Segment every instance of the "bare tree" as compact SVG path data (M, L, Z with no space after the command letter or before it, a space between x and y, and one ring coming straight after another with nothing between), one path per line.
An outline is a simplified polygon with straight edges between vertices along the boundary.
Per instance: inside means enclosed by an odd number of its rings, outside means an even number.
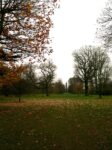
M107 0L109 1L107 2L105 8L103 10L102 14L98 19L98 25L99 25L97 33L98 37L101 38L104 43L103 43L105 47L112 48L112 2L111 0Z
M39 76L40 84L44 87L46 94L47 97L49 94L49 88L55 76L55 73L56 67L50 59L48 62L41 63L39 67L40 73L40 78Z
M87 47L82 48L77 52L76 52L73 54L75 63L75 74L80 78L83 80L85 88L85 95L89 94L88 93L89 87L89 83L91 83L95 88L95 93L98 93L101 99L102 93L102 87L105 82L106 82L109 77L111 72L111 68L109 63L110 63L109 57L107 53L104 49L102 49L99 47L85 46Z
M60 78L59 80L58 80L53 84L53 88L52 88L54 93L61 94L65 92L65 86Z
M83 83L81 79L77 77L71 77L70 79L69 77L68 84L68 92L76 94L80 94L83 93Z
M83 80L84 83L85 95L88 95L89 83L89 82L91 79L93 75L92 59L92 47L90 46L86 46L81 48L78 50L79 51L73 53L74 60L75 64L75 72L76 76Z
M110 60L108 55L106 51L100 48L96 48L95 53L94 51L94 56L92 56L96 59L93 59L94 77L93 75L93 77L95 80L95 87L98 92L100 99L102 96L102 91L104 83L106 83L109 77L110 77L111 71L111 67L109 63L110 63Z

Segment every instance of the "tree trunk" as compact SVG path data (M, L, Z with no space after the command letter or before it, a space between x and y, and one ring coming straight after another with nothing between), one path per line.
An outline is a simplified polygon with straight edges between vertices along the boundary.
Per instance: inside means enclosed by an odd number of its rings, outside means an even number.
M99 93L98 92L98 85L97 76L95 76L95 94Z
M49 96L49 88L47 84L46 87L46 96Z
M89 95L88 94L88 80L85 80L85 96Z
M21 101L21 97L19 95L19 104Z
M99 97L101 100L102 96L102 84L100 80L99 87Z
M100 71L99 78L99 89L98 90L99 98L102 98L102 80L101 73Z

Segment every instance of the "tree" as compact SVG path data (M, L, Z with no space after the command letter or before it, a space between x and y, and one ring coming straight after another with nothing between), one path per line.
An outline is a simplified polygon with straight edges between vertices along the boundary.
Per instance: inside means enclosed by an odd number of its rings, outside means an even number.
M46 93L47 97L49 94L49 89L55 76L55 73L56 67L51 60L50 60L43 62L39 63L38 67L37 64L32 64L32 63L27 65L27 68L23 74L23 79L25 79L29 84L31 88L32 86L32 89L35 89L40 91L41 90Z
M102 95L103 86L106 85L107 82L111 74L111 67L109 63L110 63L110 60L106 51L100 48L96 48L94 51L93 58L93 67L94 71L93 78L95 81L95 86L96 92L98 92L100 99Z
M40 84L45 90L46 96L49 96L49 89L53 80L55 76L55 73L56 67L51 60L48 61L40 64L39 69L40 70L39 77L38 76Z
M78 50L79 51L73 53L74 60L75 64L75 72L76 76L80 78L84 83L85 95L88 95L89 83L89 82L91 79L93 75L92 59L92 47L90 46L86 46L81 48Z
M103 89L102 94L105 95L112 95L112 80L111 79L106 82L106 83L103 87Z
M101 17L98 18L98 25L99 23L98 31L97 33L99 38L101 38L104 43L104 47L105 46L109 48L112 48L112 2L111 0L107 0L109 1L107 2L105 7L102 13Z
M39 87L38 83L39 85L38 79L36 75L35 69L36 71L36 66L31 63L30 62L27 66L26 70L23 72L23 76L22 77L25 81L26 79L26 81L30 86L31 88L29 89L33 88L31 89L35 88L39 88Z
M52 0L48 0L46 3L46 0L38 1L40 0L0 0L0 63L5 63L5 66L15 69L13 66L15 66L15 62L20 61L27 57L30 61L33 56L33 61L36 57L36 59L44 58L44 54L53 52L52 51L52 49L49 45L50 41L49 34L51 28L53 24L51 20L51 16L54 12L54 10L57 6L57 0L56 1ZM14 76L17 72L11 69ZM1 80L1 82L3 81L5 80Z
M10 95L9 94L10 88L14 85L18 83L21 79L21 74L25 68L25 66L19 65L21 66L13 65L10 66L2 62L0 62L0 87L2 91L2 93L6 96Z
M110 61L107 52L103 49L99 47L94 47L91 46L82 48L77 52L76 52L73 54L75 62L75 73L79 78L83 80L85 88L85 95L87 95L90 88L95 87L95 93L98 93L101 99L103 85L107 82L110 76L111 70L111 66L109 65Z
M31 94L36 92L37 93L40 88L40 85L38 79L36 75L35 68L36 70L35 64L34 66L31 62L30 64L28 64L24 67L26 67L21 74L20 79L15 83L17 84L12 84L11 88L10 86L11 92L11 94L18 96L19 100L20 103L21 99L21 98L23 94Z
M22 95L27 93L28 95L27 89L28 91L29 85L26 81L27 80L25 80L21 77L17 82L12 84L12 86L9 86L11 91L11 94L18 97L19 102L21 102L21 99Z
M4 61L9 61L10 59L17 60L17 59L29 56L38 56L38 58L44 54L45 53L53 52L51 48L48 49L47 46L49 43L49 32L52 25L51 17L50 17L53 13L56 6L57 2L53 0L49 0L46 2L45 0L41 1L35 0L1 0L0 3L0 42L2 45L2 49L0 52L0 59Z
M61 94L65 92L65 86L60 78L59 80L54 83L53 86L53 92L59 94Z
M68 92L78 94L83 92L83 83L81 79L77 77L73 77L69 79L68 82Z

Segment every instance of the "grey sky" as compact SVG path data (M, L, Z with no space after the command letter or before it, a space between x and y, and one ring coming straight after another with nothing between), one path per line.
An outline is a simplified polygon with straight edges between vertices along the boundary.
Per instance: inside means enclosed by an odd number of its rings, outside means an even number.
M63 82L66 82L69 78L73 76L73 60L72 53L74 50L79 48L85 45L96 45L97 42L95 38L95 34L97 26L97 22L96 21L99 16L100 16L101 12L105 5L106 0L61 0L61 6L59 10L57 10L55 14L53 19L54 21L54 27L51 33L51 36L54 37L53 40L53 47L54 51L52 55L53 60L54 62L57 66L57 78L59 78L63 79Z

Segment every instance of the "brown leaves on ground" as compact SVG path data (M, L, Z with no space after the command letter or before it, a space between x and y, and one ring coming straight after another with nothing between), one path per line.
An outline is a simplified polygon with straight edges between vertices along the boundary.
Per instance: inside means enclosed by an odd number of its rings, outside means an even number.
M35 106L39 106L46 107L51 106L62 107L66 107L66 106L70 107L74 106L72 107L77 106L83 106L98 107L96 106L100 107L98 106L102 107L105 106L107 107L112 106L112 101L110 100L106 101L108 100L97 101L99 100L92 100L94 101L86 100L73 100L75 101L71 100L57 100L59 99L55 100L51 99L35 100L37 99L29 100L23 99L20 104L18 101L5 102L1 102L0 105L1 106L9 106L20 107Z

